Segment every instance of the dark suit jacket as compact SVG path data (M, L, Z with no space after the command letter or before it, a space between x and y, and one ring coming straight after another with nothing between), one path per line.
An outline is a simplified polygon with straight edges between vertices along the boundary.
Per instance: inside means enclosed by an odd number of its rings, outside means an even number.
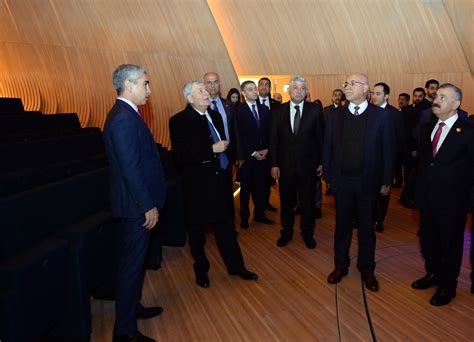
M401 152L403 146L407 143L408 135L406 129L406 125L404 121L404 117L402 113L398 109L388 103L385 109L388 112L393 124L395 133L395 153Z
M105 124L104 133L105 148L110 163L111 181L111 201L113 213L119 217L127 217L132 218L142 216L146 212L154 207L161 209L164 204L166 192L165 187L165 178L156 144L151 133L143 120L130 105L118 99L108 114Z
M189 103L184 110L171 117L169 121L169 126L172 149L177 165L183 177L183 185L186 220L188 224L201 224L222 222L228 219L232 209L230 206L232 198L232 185L231 178L226 175L230 173L230 164L226 171L220 168L218 154L213 153L212 146L214 142L205 116L200 115ZM221 137L225 137L221 114L214 111L208 110L212 120Z
M378 194L382 185L392 185L393 159L394 130L392 122L387 111L379 107L369 104L366 110L368 115L368 120L366 130L364 153L364 162L363 173L361 178L364 190L369 194L374 195ZM346 107L340 107L333 114L329 116L325 134L324 145L324 175L327 182L331 183L331 187L336 193L342 176L341 172L343 156L342 154L343 144L344 116L348 108Z
M295 136L292 131L290 121L290 102L283 103L276 114L272 116L270 131L269 149L270 151L270 167L279 167L281 178L290 178L296 176L303 177L316 176L317 167L322 164L322 149L324 125L322 116L321 107L313 103L305 101L303 107L298 134Z
M230 144L227 151L227 154L231 163L235 162L237 160L241 160L242 154L239 137L238 127L235 121L235 113L236 107L228 103L226 99L219 97L225 110L227 119L227 123L230 137ZM208 109L209 113L211 111L210 106ZM225 134L220 136L225 137Z
M416 198L418 206L422 209L425 205L430 205L431 210L454 213L457 210L463 211L468 209L470 192L474 182L474 126L467 122L458 118L449 132L435 157L432 156L432 151L431 134L437 122L438 121L432 121L424 125L421 130L417 155L419 160L417 172L416 189Z
M416 127L413 134L415 139L418 140L420 135L421 127L425 124L433 120L437 121L438 119L433 112L431 107L422 111ZM468 118L468 113L461 109L458 109L458 115L460 119L466 121Z
M267 106L261 105L257 100L257 106L260 122L258 126L250 107L245 103L244 103L236 108L236 122L239 129L239 136L244 160L249 160L254 158L250 155L255 151L269 148L268 147L268 138L271 115L270 111Z
M332 104L330 105L323 108L323 116L325 124L327 124L328 118L328 116L334 111L338 109ZM337 107L340 108L340 107L341 106Z

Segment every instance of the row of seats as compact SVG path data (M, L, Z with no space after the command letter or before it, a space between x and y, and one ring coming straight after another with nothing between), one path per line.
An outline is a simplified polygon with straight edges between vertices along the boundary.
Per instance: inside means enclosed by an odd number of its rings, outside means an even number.
M90 340L91 326L90 297L113 300L115 296L115 283L119 254L118 233L119 223L109 211L109 184L107 163L103 143L102 132L97 128L81 128L77 115L42 115L18 112L14 115L0 115L0 157L0 214L3 220L0 226L0 341L72 340L81 341ZM169 152L158 145L167 177L167 201L165 207L160 213L160 223L152 233L146 264L148 268L157 269L161 266L161 245L183 246L186 239L181 194L181 181L177 175Z
M40 115L27 114L9 115L0 115L0 135L22 135L34 134L35 132L54 131L58 130L79 129L81 128L80 122L77 114L73 113L69 114L62 114Z
M0 341L22 341L35 340L39 336L56 336L88 339L91 329L90 294L97 288L103 287L100 279L110 282L113 277L116 254L116 223L108 209L108 168L102 168L9 197L0 200L0 213L3 222L0 231L0 310L2 314L0 321Z

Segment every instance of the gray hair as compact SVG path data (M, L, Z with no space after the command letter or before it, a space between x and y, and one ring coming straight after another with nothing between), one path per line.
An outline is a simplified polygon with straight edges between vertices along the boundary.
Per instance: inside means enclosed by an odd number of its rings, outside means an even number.
M462 102L462 92L460 88L450 83L443 83L443 84L439 86L438 90L441 89L452 89L455 93L455 99L461 102Z
M306 79L300 76L294 76L294 77L290 79L289 83L290 85L295 82L299 82L303 83L304 86L307 90L307 83Z
M184 85L183 90L183 95L186 102L189 102L187 98L191 94L192 88L194 84L202 84L204 83L200 80L191 80Z
M113 72L112 77L112 81L115 89L119 97L123 92L125 88L124 85L127 80L135 84L136 84L139 78L142 73L146 74L146 70L142 67L137 65L131 64L122 64L116 68Z

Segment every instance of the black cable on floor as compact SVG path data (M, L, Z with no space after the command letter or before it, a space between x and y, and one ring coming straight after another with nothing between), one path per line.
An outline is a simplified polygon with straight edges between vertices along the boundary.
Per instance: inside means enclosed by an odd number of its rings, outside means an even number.
M376 338L374 329L371 321L370 314L369 310L366 296L365 289L364 281L361 278L361 284L363 297L364 305L366 313L367 319L369 326L370 331L372 339L373 342L376 342L377 340Z

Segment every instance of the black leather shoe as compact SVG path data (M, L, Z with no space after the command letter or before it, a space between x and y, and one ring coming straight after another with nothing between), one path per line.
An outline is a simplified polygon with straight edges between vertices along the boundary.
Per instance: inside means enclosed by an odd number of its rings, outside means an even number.
M197 285L203 288L208 288L210 285L210 281L207 275L196 275L196 281L195 281Z
M245 269L243 271L237 272L229 272L230 275L236 275L245 280L257 280L258 276L258 275Z
M268 203L265 209L266 210L270 211L271 212L276 212L277 210L277 208L276 208L269 203Z
M436 280L434 275L429 273L423 277L415 281L410 286L414 289L420 290L424 290L432 287L436 285Z
M241 220L240 226L242 229L246 229L250 227L249 226L248 220Z
M445 287L439 287L438 289L432 297L430 301L430 304L434 306L441 306L449 304L451 300L452 299L456 297L456 290L454 289L449 288Z
M137 313L137 319L147 319L152 318L159 315L163 312L163 308L158 306L154 307L147 307L149 308L144 307L140 308Z
M309 249L314 249L316 247L316 243L315 239L311 236L309 237L303 237L304 242L306 247Z
M375 273L369 273L362 275L362 280L364 281L365 287L369 290L373 292L375 292L379 291L379 284L374 274Z
M348 269L346 268L335 268L329 275L327 281L327 282L331 284L335 284L341 281L343 277L347 275L348 273Z
M114 334L113 337L113 342L155 342L155 340L144 335L137 331L135 334L128 334L118 335Z
M282 234L278 240L277 241L277 246L279 247L283 247L287 245L292 239L292 235L286 234Z
M259 217L254 217L254 221L257 222L265 224L273 225L276 222L270 219L265 216L261 216Z
M375 231L378 232L383 232L384 230L384 224L382 223L377 223L375 227Z
M321 208L315 208L315 212L314 212L316 220L317 219L321 219L323 215L322 214Z
M403 207L411 209L415 209L416 208L415 204L411 201L400 199L398 201Z

